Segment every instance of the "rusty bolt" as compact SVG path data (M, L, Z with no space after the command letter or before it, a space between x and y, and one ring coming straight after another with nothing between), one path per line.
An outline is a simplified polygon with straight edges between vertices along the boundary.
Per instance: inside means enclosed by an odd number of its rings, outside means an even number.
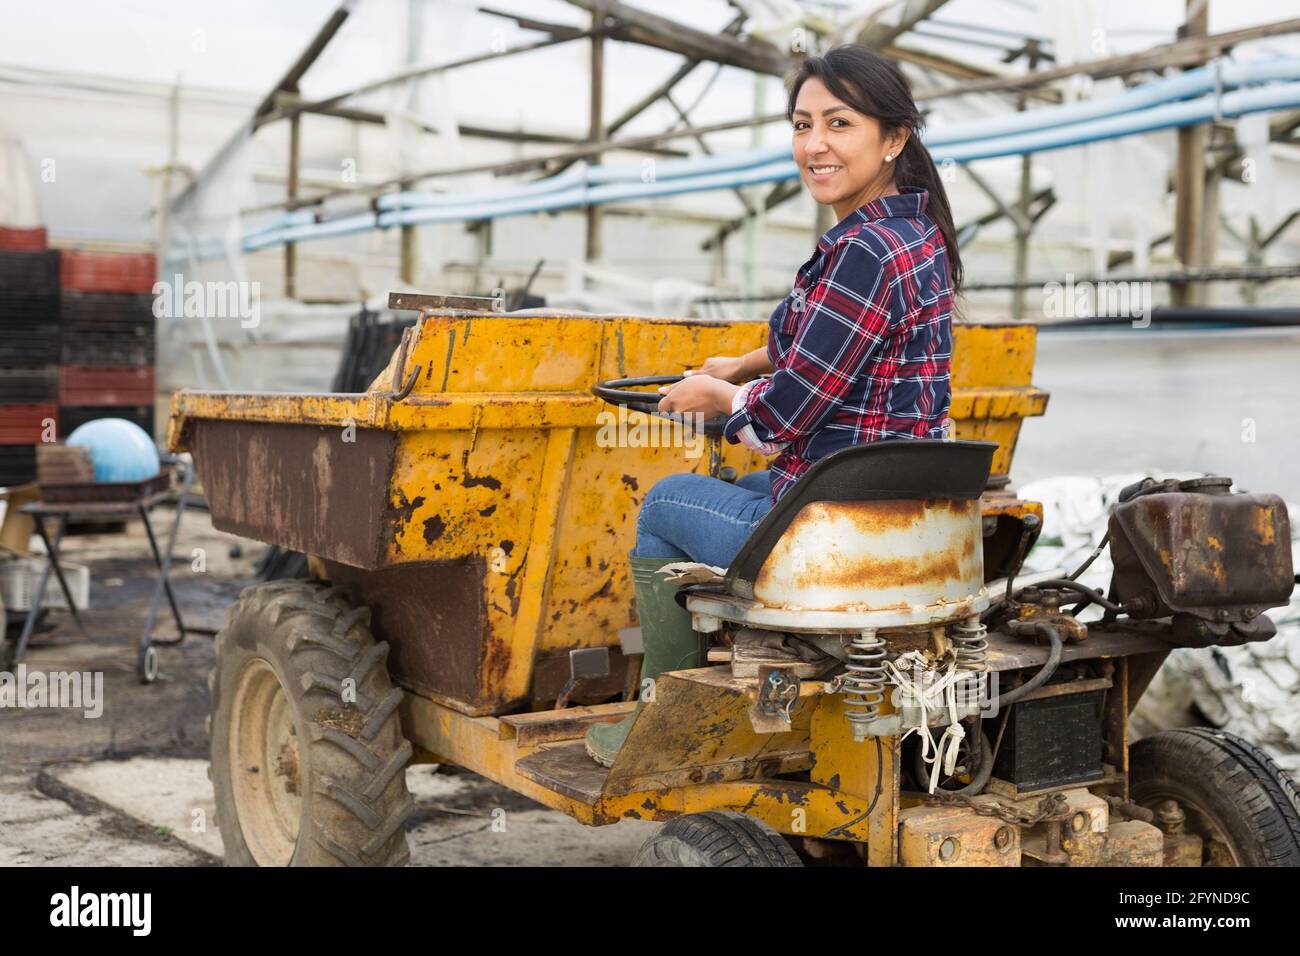
M1088 815L1083 812L1078 812L1071 818L1071 828L1074 833L1083 833L1088 824Z
M1230 612L1226 609L1221 609L1217 611L1216 617L1220 621L1225 622L1229 620Z
M1258 609L1252 608L1247 608L1244 613L1246 620L1253 620L1260 613Z
M939 859L946 861L951 860L957 855L959 848L959 841L951 836L943 840L939 849Z
M1000 851L1005 850L1010 846L1012 839L1012 831L1010 826L1003 825L995 832L994 839L994 845Z
M1161 802L1156 809L1156 819L1162 830L1170 836L1181 832L1186 820L1185 815L1177 801L1170 799Z
M690 771L689 778L692 782L697 783L702 782L704 775L703 770L699 769Z

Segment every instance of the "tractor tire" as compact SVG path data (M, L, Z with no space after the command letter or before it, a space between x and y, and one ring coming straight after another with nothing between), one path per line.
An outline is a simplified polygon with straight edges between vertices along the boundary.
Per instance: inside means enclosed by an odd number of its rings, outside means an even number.
M636 867L800 867L803 863L782 836L762 821L740 813L711 811L678 816L672 819L640 847L632 863Z
M412 755L412 745L404 739L396 710L403 694L392 685L386 667L388 644L374 642L369 629L369 608L353 608L332 589L311 580L283 580L245 588L216 638L216 665L209 678L211 761L209 775L214 785L217 817L228 866L401 866L410 859L404 825L414 806L403 773Z
M1187 818L1186 828L1205 839L1205 865L1270 866L1300 866L1300 798L1295 785L1266 753L1241 738L1224 731L1190 728L1164 731L1141 739L1130 747L1130 789L1133 802L1155 810L1165 799L1177 800Z

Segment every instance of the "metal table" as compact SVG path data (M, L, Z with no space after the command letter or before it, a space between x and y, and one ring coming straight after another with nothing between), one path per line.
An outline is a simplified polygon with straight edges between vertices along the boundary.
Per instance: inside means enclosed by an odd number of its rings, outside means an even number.
M193 466L178 462L172 464L183 469L182 486L180 492L170 489L143 495L133 500L84 502L34 502L20 506L18 511L34 518L36 532L45 547L46 560L19 638L11 649L5 641L9 666L15 665L22 659L43 607L45 595L51 573L55 576L78 628L83 634L87 632L59 561L59 549L68 524L73 520L92 519L128 519L138 516L143 523L158 575L149 606L145 624L137 646L137 671L141 683L153 683L158 673L156 646L175 646L184 640L187 630L169 579L174 549L194 476ZM170 531L166 551L161 551L150 517L154 507L175 502L176 512ZM160 601L165 593L178 630L178 637L156 641L152 636ZM45 525L48 518L55 522L54 535L50 535Z

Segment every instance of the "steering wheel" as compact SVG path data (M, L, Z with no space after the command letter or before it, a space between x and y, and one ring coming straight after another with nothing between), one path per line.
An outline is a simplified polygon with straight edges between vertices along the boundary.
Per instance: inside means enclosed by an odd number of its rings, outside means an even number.
M592 388L593 394L611 404L642 412L657 417L681 422L686 429L695 428L695 417L684 414L660 412L657 407L660 397L656 392L638 391L634 389L665 385L682 381L686 376L678 374L613 379L599 382ZM721 444L727 416L721 415L704 421L700 428L704 435L709 449L709 475L728 481L735 481L736 469L722 465Z
M689 427L694 425L694 419L681 413L667 413L658 411L659 395L655 392L634 391L630 389L652 386L657 387L682 381L687 376L679 375L650 376L616 379L599 382L592 389L593 394L609 403L629 408L659 417L681 422ZM722 438L727 416L721 415L704 421L701 430L709 438Z

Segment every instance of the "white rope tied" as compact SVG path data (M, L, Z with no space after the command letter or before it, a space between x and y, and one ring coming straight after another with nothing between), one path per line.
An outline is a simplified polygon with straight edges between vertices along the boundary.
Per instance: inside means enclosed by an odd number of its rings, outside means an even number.
M919 710L919 724L908 729L900 739L900 743L915 732L920 737L923 763L931 767L928 783L928 792L934 794L942 770L949 777L955 772L958 754L965 732L957 712L956 685L967 675L957 669L955 655L947 655L943 671L939 672L936 663L928 659L918 649L901 654L895 661L885 661L884 666L891 680L899 689L899 706L912 706ZM930 710L948 710L949 724L936 743L929 725Z

